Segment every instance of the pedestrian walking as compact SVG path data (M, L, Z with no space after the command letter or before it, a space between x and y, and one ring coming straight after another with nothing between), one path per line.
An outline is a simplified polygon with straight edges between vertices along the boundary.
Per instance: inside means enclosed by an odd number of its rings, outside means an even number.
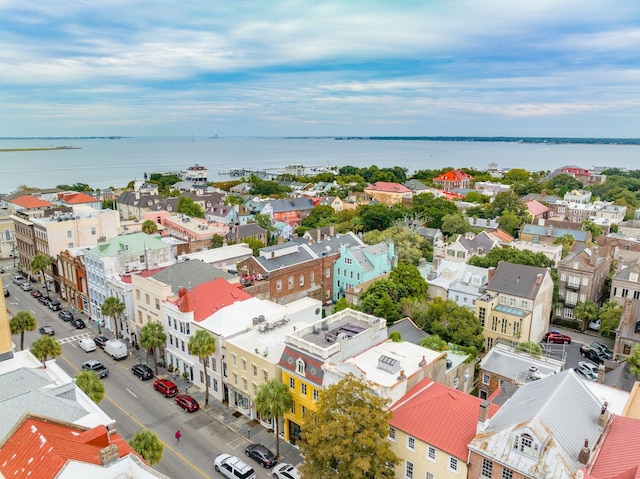
M175 436L177 444L181 443L180 442L181 436L182 436L180 430L177 430L175 434Z

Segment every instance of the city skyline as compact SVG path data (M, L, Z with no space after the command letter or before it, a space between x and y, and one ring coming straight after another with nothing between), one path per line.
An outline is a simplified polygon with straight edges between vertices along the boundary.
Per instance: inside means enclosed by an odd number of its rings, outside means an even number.
M640 6L630 2L528 0L516 3L496 1L376 2L243 2L237 5L198 1L190 3L105 1L97 4L36 2L26 4L10 0L0 4L0 137L15 136L186 135L209 136L378 136L512 136L637 137L639 96Z

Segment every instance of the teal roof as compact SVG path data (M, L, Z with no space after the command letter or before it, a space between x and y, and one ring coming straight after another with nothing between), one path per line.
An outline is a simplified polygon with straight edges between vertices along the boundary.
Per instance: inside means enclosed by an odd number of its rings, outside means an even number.
M170 246L160 239L160 235L151 235L140 232L132 234L118 236L87 250L92 254L103 257L114 257L120 252L129 254L139 252L143 252L146 250L154 250L165 249Z

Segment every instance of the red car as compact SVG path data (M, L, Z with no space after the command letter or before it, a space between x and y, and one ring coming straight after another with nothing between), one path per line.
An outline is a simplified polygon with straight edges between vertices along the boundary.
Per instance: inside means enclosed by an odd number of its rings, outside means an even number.
M180 395L175 398L176 404L188 412L192 412L199 409L199 403L192 397L188 395Z
M176 396L178 395L178 389L175 383L167 379L157 379L154 383L154 388L165 396L166 398Z
M34 290L31 292L31 296L35 298L37 298L42 297L42 293L38 290Z
M543 342L562 344L571 344L571 338L558 332L551 331L545 334L543 338Z

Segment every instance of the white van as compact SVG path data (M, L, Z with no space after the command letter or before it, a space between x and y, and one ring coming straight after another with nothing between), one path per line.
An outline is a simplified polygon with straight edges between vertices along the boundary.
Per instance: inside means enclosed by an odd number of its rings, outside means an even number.
M84 338L80 340L79 340L78 344L81 349L88 353L96 350L96 344L94 340L90 338Z
M115 339L111 339L105 343L104 351L112 357L113 359L118 360L124 359L128 356L127 347L122 341Z

